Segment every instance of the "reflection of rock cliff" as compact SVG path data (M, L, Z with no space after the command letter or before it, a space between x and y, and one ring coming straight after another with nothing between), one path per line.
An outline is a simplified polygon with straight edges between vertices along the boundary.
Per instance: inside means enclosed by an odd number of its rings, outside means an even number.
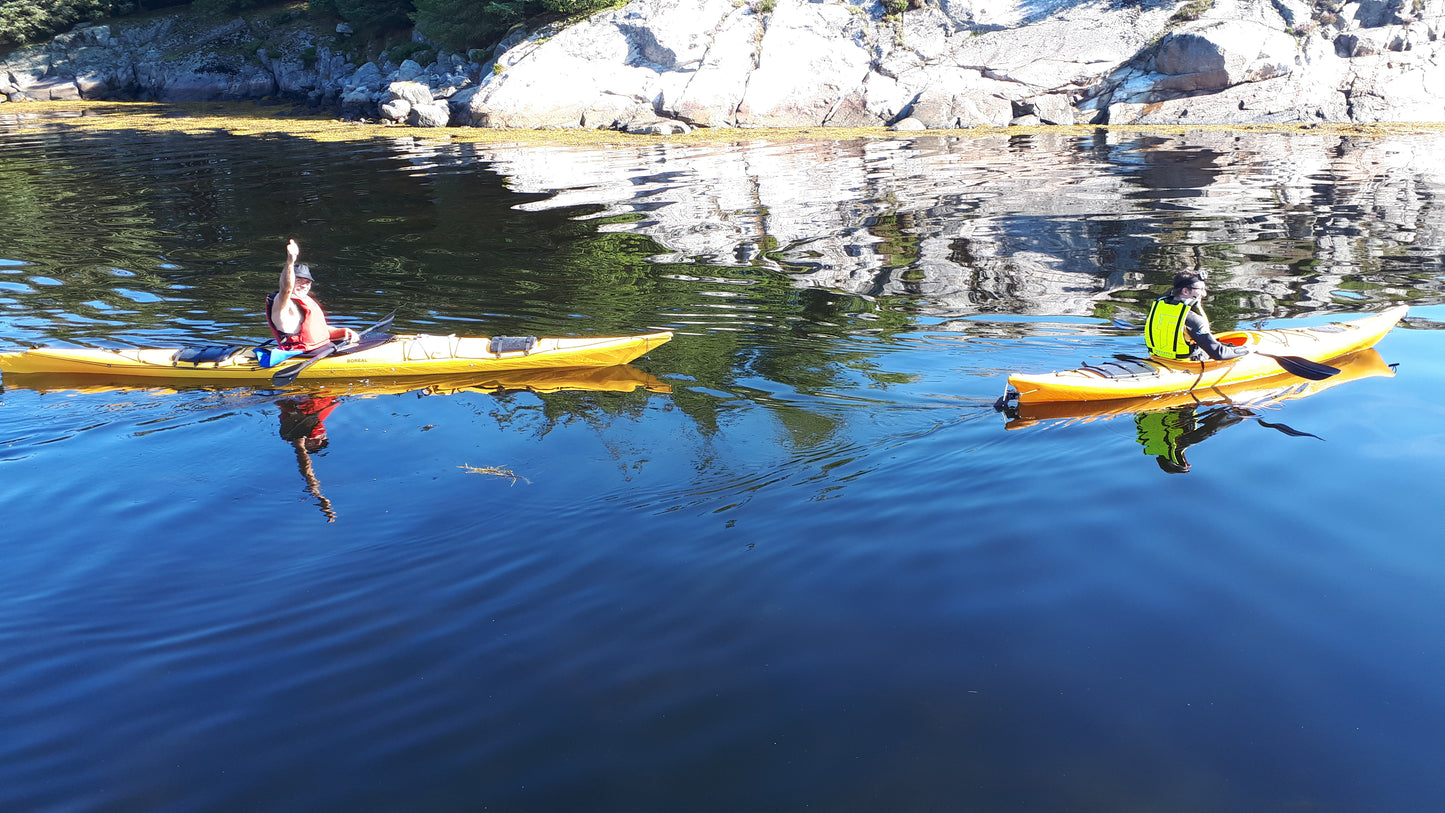
M509 37L482 63L439 51L429 64L352 64L343 36L299 30L259 16L197 31L171 18L73 32L0 60L0 99L143 98L177 101L290 94L336 103L355 115L404 120L423 127L453 124L525 128L626 128L653 131L696 126L895 126L906 130L1016 124L1445 121L1445 105L1436 91L1445 81L1445 0L1121 0L634 0L573 25L553 24Z
M1160 283L1177 269L1205 267L1221 272L1222 290L1249 291L1246 310L1265 314L1370 295L1369 286L1404 286L1377 258L1414 252L1426 258L1445 252L1445 213L1434 202L1445 186L1445 167L1433 160L1445 137L1422 136L1365 142L1326 134L1280 136L1202 132L1173 137L1111 132L1084 138L1060 135L841 142L748 143L720 146L654 145L606 150L559 147L490 150L465 146L507 178L513 190L551 195L521 208L595 207L615 217L603 229L644 232L672 250L665 260L768 267L793 274L798 283L868 295L920 295L922 311L939 315L986 313L1087 314L1112 292Z

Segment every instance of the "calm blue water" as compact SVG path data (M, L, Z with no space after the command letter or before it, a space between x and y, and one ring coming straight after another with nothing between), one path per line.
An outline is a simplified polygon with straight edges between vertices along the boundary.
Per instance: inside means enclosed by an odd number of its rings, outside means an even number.
M318 297L353 326L399 307L398 329L481 334L679 332L635 367L655 391L278 392L266 390L66 390L6 380L0 396L0 810L77 810L907 810L1406 811L1438 808L1445 708L1445 553L1438 528L1442 426L1442 216L1436 139L1242 136L1230 144L1134 135L1007 140L499 149L391 141L349 146L76 129L53 121L0 118L0 343L121 345L253 339L288 236L296 236L320 277ZM1378 345L1396 374L1349 381L1309 397L1265 404L1187 450L1188 474L1167 474L1140 444L1134 418L1051 422L1010 430L993 407L1009 370L1046 370L1140 348L1102 315L1134 312L1185 257L1211 267L1216 314L1243 325L1316 324L1410 300L1412 320ZM281 435L296 402L335 395L324 447L306 453Z

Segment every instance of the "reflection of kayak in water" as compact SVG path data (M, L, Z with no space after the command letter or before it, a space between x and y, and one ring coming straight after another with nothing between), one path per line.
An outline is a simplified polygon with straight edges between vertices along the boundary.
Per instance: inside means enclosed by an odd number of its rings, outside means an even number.
M446 394L468 391L486 391L527 390L546 393L571 390L629 392L640 388L659 393L671 393L671 387L655 377L628 364L603 367L565 368L474 373L464 375L385 377L352 380L308 381L303 378L295 388L321 395L359 396L419 392ZM225 389L246 386L243 382L189 378L178 382L162 382L153 378L117 375L32 374L28 375L7 375L4 382L7 387L49 391L95 392L134 389L173 391L181 389Z
M1035 375L1017 374L1009 376L1010 399L1021 407L1051 402L1086 402L1173 395L1244 384L1280 376L1292 358L1304 363L1329 361L1374 346L1407 313L1407 306L1398 306L1366 318L1316 327L1223 332L1216 337L1223 343L1246 347L1254 352L1237 358L1215 361L1173 361L1150 357L1119 356L1112 360L1076 369Z
M311 386L319 392L365 395L416 392L431 394L450 394L470 391L475 392L528 391L540 393L571 391L630 392L639 389L665 394L673 392L671 386L657 378L632 366L623 364L606 367L570 368L507 371L478 375L460 375L418 378L376 378L355 382L316 382Z
M1169 409L1187 405L1236 404L1254 406L1305 397L1346 382L1367 378L1394 376L1394 372L1375 349L1367 349L1333 362L1341 373L1321 381L1305 381L1282 372L1268 378L1156 397L1077 402L1022 403L1004 406L1003 410L1009 419L1006 428L1016 429L1034 425L1042 421L1088 421Z
M533 337L468 337L424 335L396 335L349 352L340 351L314 362L301 375L301 380L383 378L469 374L584 367L605 367L628 363L672 339L670 331L622 337L537 338ZM287 364L263 366L266 349L246 346L218 346L194 348L138 348L116 349L45 348L0 354L0 371L5 372L7 385L14 374L59 374L139 377L166 384L190 381L267 383Z

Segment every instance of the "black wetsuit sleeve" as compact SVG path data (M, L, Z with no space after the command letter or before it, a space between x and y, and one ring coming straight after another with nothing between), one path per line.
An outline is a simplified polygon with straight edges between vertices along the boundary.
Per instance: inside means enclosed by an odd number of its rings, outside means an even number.
M1206 327L1205 321L1197 313L1191 312L1186 316L1186 329L1192 341L1213 359L1218 360L1233 358L1247 354L1247 350L1220 343Z

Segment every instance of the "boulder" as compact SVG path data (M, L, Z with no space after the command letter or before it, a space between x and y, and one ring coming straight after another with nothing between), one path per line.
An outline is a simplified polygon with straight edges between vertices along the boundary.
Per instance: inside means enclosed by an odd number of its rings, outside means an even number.
M430 87L423 83L412 81L394 81L387 86L385 97L385 101L403 100L414 106L433 102L433 95Z
M641 122L631 122L624 125L623 130L631 134L660 135L685 134L692 130L686 123L677 121L658 119L653 121Z
M372 115L376 109L375 100L371 92L364 89L356 89L344 93L339 100L344 115L354 117L361 117Z
M1358 30L1340 35L1335 40L1335 53L1342 58L1353 58L1377 55L1389 50L1403 50L1403 43L1398 34L1390 31L1374 29L1376 30Z
M446 127L449 122L451 113L447 104L443 101L430 101L414 105L406 117L409 124L416 127Z
M383 101L379 106L379 113L383 119L400 122L407 119L412 109L411 103L404 99L396 98Z
M40 100L63 101L73 101L82 99L80 90L72 79L64 77L47 77L30 85L26 90L29 95Z
M375 90L381 88L384 82L383 74L374 62L366 62L358 68L344 83L344 87L348 89L359 89Z
M1075 109L1070 99L1062 94L1046 94L1040 96L1030 97L1022 100L1019 105L1044 124L1053 125L1072 125L1076 123Z
M946 85L925 90L911 108L908 115L920 121L929 129L959 129L982 125L989 126L1006 126L1014 117L1012 102L982 87L957 88Z
M1285 76L1295 67L1300 53L1294 38L1282 31L1253 22L1227 20L1223 21L1204 21L1186 26L1166 36L1153 50L1147 64L1157 76L1152 82L1155 93L1187 93L1216 92L1235 85Z
M104 99L112 89L112 81L107 77L95 74L76 76L74 82L81 98L88 100Z

